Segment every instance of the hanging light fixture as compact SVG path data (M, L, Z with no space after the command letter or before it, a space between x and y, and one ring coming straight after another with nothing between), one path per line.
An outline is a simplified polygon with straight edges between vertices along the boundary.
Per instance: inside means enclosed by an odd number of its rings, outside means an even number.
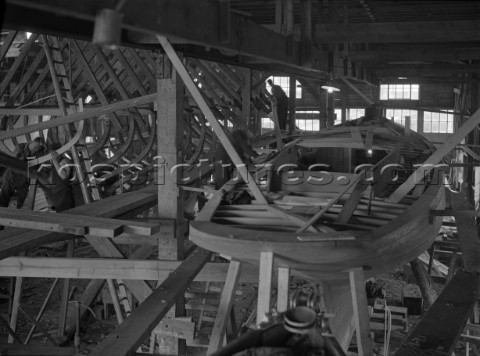
M122 13L115 9L102 9L97 12L95 19L94 27L94 31L92 43L98 46L113 50L119 46L121 37L121 27L123 15Z
M328 93L339 92L340 90L340 89L331 85L329 85L329 83L324 84L326 85L321 86L321 88L327 90Z

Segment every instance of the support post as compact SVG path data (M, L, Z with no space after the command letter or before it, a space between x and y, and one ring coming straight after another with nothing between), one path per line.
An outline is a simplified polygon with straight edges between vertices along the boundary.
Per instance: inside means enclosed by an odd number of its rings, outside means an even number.
M287 311L288 307L289 297L289 290L290 272L290 268L280 267L278 270L278 287L277 306L277 310L279 313Z
M241 71L242 75L242 81L241 94L242 106L241 125L250 129L251 125L251 119L252 115L251 110L251 69L247 68L243 68Z
M228 270L225 284L222 293L218 310L212 332L208 349L207 354L211 354L221 347L225 338L226 330L235 297L235 292L241 272L241 263L237 261L231 261Z
M185 225L183 203L183 190L178 188L178 180L182 175L181 170L173 169L177 164L182 163L183 121L184 87L182 81L165 55L162 68L164 72L158 74L160 78L157 81L158 104L157 115L157 154L160 164L158 175L158 217L175 220L175 228L172 235L160 243L158 257L162 259L175 259L182 260L184 256L184 232ZM161 336L159 340L159 351L163 354L184 354L186 347L185 340ZM184 296L178 300L174 308L167 313L167 317L185 316ZM165 249L162 245L170 247Z
M356 331L358 350L358 356L368 356L373 354L372 341L370 333L369 315L367 305L368 307L365 285L365 274L362 268L349 271L351 292L352 292L352 298Z
M261 252L260 258L259 279L258 293L257 304L257 325L258 325L265 320L265 315L270 311L271 297L271 293L273 274L273 268L274 256L273 252Z

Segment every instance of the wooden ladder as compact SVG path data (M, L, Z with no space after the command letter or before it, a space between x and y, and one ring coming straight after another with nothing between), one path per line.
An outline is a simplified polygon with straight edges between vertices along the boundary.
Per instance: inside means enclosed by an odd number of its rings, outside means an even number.
M42 40L48 63L59 107L64 116L68 116L68 111L73 112L77 111L72 93L71 84L66 70L59 43L58 38L51 36L42 35ZM94 179L88 151L83 137L81 137L77 145L72 147L71 151L85 203L89 203L93 200L100 200L99 192ZM67 124L66 134L69 140L73 135L73 128ZM86 180L84 176L84 169L87 175Z

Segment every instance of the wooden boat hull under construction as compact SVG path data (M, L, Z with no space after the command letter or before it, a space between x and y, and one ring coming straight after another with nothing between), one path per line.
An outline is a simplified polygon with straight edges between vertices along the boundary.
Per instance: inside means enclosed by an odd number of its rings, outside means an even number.
M421 175L425 179L421 186L402 190L401 182L390 184L380 180L378 186L368 183L361 174L352 174L358 165L368 162L373 163L370 178L378 177L383 167L407 161L410 166L422 162L431 152L432 145L414 132L407 143L398 125L380 119L381 126L363 126L335 128L329 133L297 140L289 144L270 161L272 169L269 175L262 171L267 182L264 191L271 203L259 202L257 198L248 205L230 204L219 193L206 204L196 221L191 222L190 239L199 246L243 262L259 265L262 252L273 252L275 267L288 267L292 274L320 284L327 312L335 314L330 323L333 331L341 346L346 350L353 334L353 307L348 272L362 267L367 277L390 271L416 258L433 243L441 227L442 217L432 215L430 210L442 210L445 206L445 192L442 172L435 169L431 175ZM298 184L288 184L287 172L281 172L280 166L300 162L298 153L303 150L316 156L333 168L328 174L333 180L333 184L312 184L306 179L300 180ZM351 182L345 187L335 185L341 175ZM313 173L310 169L295 172L303 178ZM234 186L225 186L227 190L234 190ZM365 157L372 157L372 150L375 161Z
M237 227L223 225L208 221L192 221L190 231L190 238L196 244L206 249L253 264L259 264L260 252L273 252L278 266L291 268L294 274L312 280L326 282L333 282L348 278L347 270L363 267L367 275L374 275L390 270L396 266L407 262L415 258L427 249L433 242L441 226L442 217L431 216L430 210L444 209L444 190L442 185L431 185L422 196L400 215L389 223L372 231L348 231L313 234L309 232L298 233L275 231L254 231ZM253 205L253 212L262 210L262 205Z

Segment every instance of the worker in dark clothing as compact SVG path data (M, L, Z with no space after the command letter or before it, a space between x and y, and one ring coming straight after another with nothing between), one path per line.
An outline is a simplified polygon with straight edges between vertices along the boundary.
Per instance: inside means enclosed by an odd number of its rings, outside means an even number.
M71 183L73 179L74 170L72 169L72 165L68 159L64 156L59 155L55 150L51 153L52 157L52 164L48 165L42 165L42 174L48 183L47 185L40 185L46 196L50 208L58 213L75 207L75 200Z
M27 197L29 188L29 178L26 176L16 172L9 168L7 168L4 174L0 192L0 207L8 207L11 199L16 192L17 194L17 209L20 209L23 205ZM27 144L19 144L19 151L16 155L17 158L26 161L30 158L35 158L41 156L44 152L45 147L41 138L37 138Z
M229 134L228 137L233 146L245 165L251 165L253 158L258 156L257 152L252 147L252 135L247 129L236 129ZM219 142L215 154L215 161L222 161L215 169L215 180L217 189L227 182L232 177L235 168L231 159L223 146Z
M276 103L277 110L277 114L279 126L281 130L286 130L287 128L288 101L288 98L285 92L279 85L275 85L271 79L266 82L271 86L271 91Z

